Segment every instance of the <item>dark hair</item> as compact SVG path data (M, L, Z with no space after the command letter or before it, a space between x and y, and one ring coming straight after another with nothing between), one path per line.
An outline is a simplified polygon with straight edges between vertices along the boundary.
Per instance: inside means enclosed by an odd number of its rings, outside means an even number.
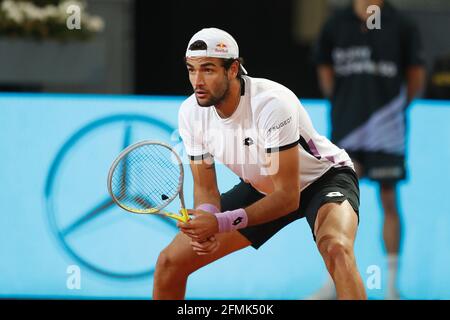
M233 63L234 61L238 61L239 65L237 77L239 79L241 79L244 74L242 68L239 66L244 64L244 59L241 57L237 58L220 59L224 62L223 63L222 66L228 71ZM200 40L198 40L194 42L189 46L189 50L193 51L200 50L207 50L207 45L204 41ZM184 58L185 63L186 62L186 58Z
M207 50L207 45L204 41L200 40L198 40L194 42L189 46L189 50L195 51L198 50Z
M236 58L222 59L223 60L223 64L222 64L225 69L225 70L229 70L234 61L238 61L239 63L237 78L240 79L242 78L242 75L244 75L242 68L240 66L244 64L244 61L242 57L238 57L240 58Z

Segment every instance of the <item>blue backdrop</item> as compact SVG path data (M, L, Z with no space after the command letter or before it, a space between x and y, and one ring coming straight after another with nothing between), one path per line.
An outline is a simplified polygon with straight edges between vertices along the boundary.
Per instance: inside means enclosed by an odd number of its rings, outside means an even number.
M128 214L110 203L106 187L106 178L111 161L127 144L146 139L163 140L175 146L183 154L176 129L178 108L184 97L156 97L73 95L3 94L0 98L0 297L25 297L151 299L153 269L159 251L169 242L176 232L174 224L160 218ZM399 288L403 297L413 299L450 299L450 205L446 198L450 158L450 102L418 100L409 109L409 132L408 149L409 179L400 186L402 217L404 224L404 244L400 262ZM229 256L198 271L189 278L187 299L302 299L317 290L326 279L325 268L313 242L308 225L304 219L287 226L258 251L249 248ZM369 298L380 299L384 296L386 263L381 238L382 216L378 202L375 184L364 180L361 184L361 221L356 244L358 266L365 282L369 281L375 265L381 272L381 286L368 291ZM302 100L319 132L328 135L328 104L319 100ZM219 188L224 192L238 180L229 170L218 165ZM80 273L80 289L69 287L72 265L79 266ZM192 205L192 178L186 166L185 190L187 205Z

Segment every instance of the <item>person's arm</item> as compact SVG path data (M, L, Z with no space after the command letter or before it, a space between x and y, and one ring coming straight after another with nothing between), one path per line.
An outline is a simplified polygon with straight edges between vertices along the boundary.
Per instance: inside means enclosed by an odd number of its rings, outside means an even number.
M419 30L417 25L413 20L405 19L403 22L402 43L403 55L404 75L407 87L407 106L416 97L421 94L425 83L425 62L423 46Z
M317 68L317 73L319 84L319 86L323 95L327 98L331 98L333 92L334 86L334 70L332 65L326 64L320 64Z
M299 167L299 161L298 142L292 145L289 149L273 152L268 154L268 170L274 186L274 191L265 197L245 208L239 209L245 211L236 224L240 223L245 219L245 226L250 226L265 223L274 220L298 209L300 196ZM189 213L195 215L195 219L183 225L179 225L182 232L183 232L197 242L202 242L220 231L220 218L213 214L208 214L199 210L189 210ZM213 201L215 192L210 193L206 190L199 191L199 199ZM212 182L212 175L207 179ZM214 187L210 182L209 187ZM237 210L237 214L242 213ZM230 213L226 212L218 215Z
M184 144L187 154L190 159L190 164L194 182L194 208L198 208L208 213L214 213L220 211L220 197L216 180L216 175L213 160L203 142L203 135L200 127L195 124L195 119L192 119L193 111L188 104L184 104L180 107L179 116L179 132ZM192 248L199 255L209 254L217 250L219 244L214 237L211 237L201 243L195 241L191 241ZM176 223L182 232L184 232L183 223Z
M183 141L187 156L190 160L190 165L193 177L194 187L194 209L203 204L208 203L220 209L220 196L217 185L216 176L213 158L209 152L203 140L204 136L200 122L197 118L201 115L195 113L196 110L189 103L185 103L180 107L178 120L179 126L179 133Z
M217 182L215 167L213 159L209 154L204 159L192 160L190 161L190 165L193 177L194 187L194 206L196 209L199 205L206 204L210 204L216 207L220 212L220 194L218 189Z
M266 150L266 163L261 165L261 169L272 181L273 191L262 199L247 207L213 214L203 214L195 210L188 211L197 217L184 225L182 231L189 235L193 240L200 241L216 233L227 232L274 220L296 210L299 204L300 189L299 174L299 112L297 108L301 107L297 98L289 95L269 100L257 117L256 124L260 131L262 141Z
M191 157L190 165L193 177L194 187L194 202L195 214L197 217L199 213L208 214L212 215L213 214L220 211L220 194L218 189L215 168L213 158L209 155L196 157L200 159L195 160ZM213 253L218 249L219 243L213 235L200 239L193 237L192 230L186 228L186 224L182 223L176 223L180 230L192 239L191 242L192 249L199 255L207 255ZM191 210L187 211L192 214Z
M290 213L298 209L300 197L300 185L299 176L300 172L299 163L299 157L298 142L293 146L286 150L269 153L268 158L272 172L270 176L274 186L274 191L245 209L248 219L248 226L256 225L268 222L274 220Z
M334 87L334 82L335 76L334 72L332 55L333 49L335 45L334 39L334 35L336 22L333 16L332 18L328 19L322 28L320 33L315 44L314 51L314 57L315 63L317 67L317 75L320 89L322 93L326 98L330 98L332 95Z
M423 65L414 65L408 67L406 71L407 91L407 97L408 101L407 104L409 105L411 101L422 93L424 87L425 81L425 69Z

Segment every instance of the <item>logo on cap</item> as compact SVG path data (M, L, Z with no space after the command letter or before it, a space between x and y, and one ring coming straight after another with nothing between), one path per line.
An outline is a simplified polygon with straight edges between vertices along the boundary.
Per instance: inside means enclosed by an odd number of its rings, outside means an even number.
M228 53L228 49L226 45L223 43L219 43L216 45L215 52Z

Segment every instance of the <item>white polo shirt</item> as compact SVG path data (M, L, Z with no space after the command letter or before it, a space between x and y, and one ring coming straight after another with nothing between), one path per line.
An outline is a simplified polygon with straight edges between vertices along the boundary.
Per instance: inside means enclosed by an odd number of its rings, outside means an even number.
M306 111L294 93L282 85L266 79L254 78L243 76L245 84L245 91L235 112L229 118L221 118L218 114L215 107L202 107L198 105L194 94L183 102L179 111L179 131L188 155L193 159L209 154L213 156L215 160L222 163L245 181L252 184L260 193L267 194L272 193L274 187L270 175L276 168L276 161L268 165L267 154L295 147L299 151L300 173L299 178L301 191L333 167L349 166L353 169L353 165L347 153L333 144L325 137L316 132Z

